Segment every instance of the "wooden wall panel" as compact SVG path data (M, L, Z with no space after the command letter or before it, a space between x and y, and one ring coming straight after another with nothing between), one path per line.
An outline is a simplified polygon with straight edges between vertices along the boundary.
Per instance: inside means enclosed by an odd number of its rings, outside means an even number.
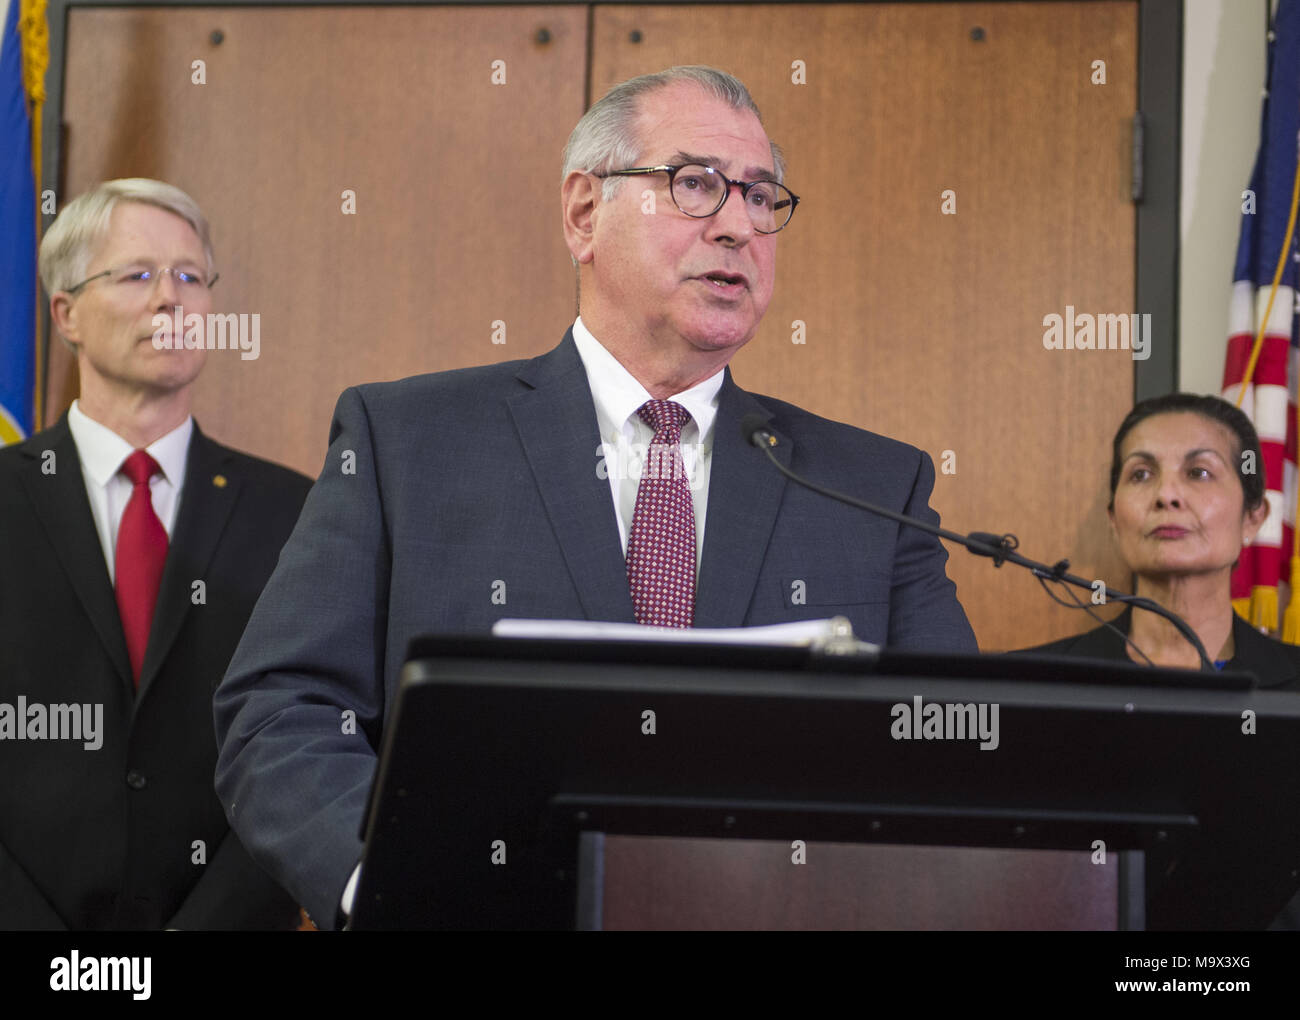
M315 475L320 470L334 400L354 383L535 355L555 345L574 313L574 276L560 230L558 192L562 146L583 109L587 14L582 6L548 7L72 9L68 29L66 196L71 197L104 178L150 175L177 184L198 199L212 223L221 277L215 310L261 314L261 353L256 361L214 350L197 387L196 418L216 438ZM52 345L51 421L76 394L75 366L58 343ZM356 215L342 214L344 188L356 191ZM191 83L194 60L206 61L206 85ZM492 343L493 320L506 322L506 344ZM491 83L494 60L505 60L505 85Z
M937 477L934 503L951 529L1014 531L1027 555L1050 562L1069 556L1077 573L1123 587L1129 581L1111 548L1105 516L1109 440L1132 401L1134 363L1127 351L1047 351L1042 318L1072 305L1081 312L1132 312L1135 215L1126 193L1125 131L1136 106L1136 3L1072 3L599 6L593 24L593 95L628 76L679 63L712 63L745 79L789 162L788 184L805 200L780 240L776 292L759 334L732 362L740 385L918 445L940 464L946 449L954 452L956 473ZM1055 607L1027 572L992 565L957 548L948 567L983 648L992 651L1034 643L1094 626L1084 614ZM1091 84L1093 60L1106 61L1106 85ZM944 190L955 191L957 215L940 214ZM792 344L793 321L806 322L806 344ZM792 83L794 61L803 61L807 84Z
M1133 364L1127 352L1045 351L1042 318L1053 311L1133 312L1134 211L1125 196L1127 119L1136 107L1136 3L1071 3L596 6L589 63L592 94L629 75L682 62L712 62L745 78L790 161L790 185L806 199L782 241L776 294L759 336L733 362L740 384L919 445L941 465L952 450L957 473L938 475L934 501L950 528L1016 531L1027 554L1050 561L1068 555L1078 573L1126 585L1106 532L1104 490L1108 439L1131 402ZM563 142L582 109L588 58L587 7L72 9L68 31L66 197L105 177L141 174L171 180L197 196L213 221L221 272L219 309L262 314L262 353L256 362L213 351L196 397L199 421L219 439L316 473L334 400L347 384L540 353L554 343L573 313L573 277L558 224L558 165ZM954 552L949 567L984 649L1015 647L1087 628L1091 620L1052 606L1029 575ZM56 417L75 394L75 371L54 344L48 410ZM357 216L340 214L342 189L357 191ZM491 85L491 61L506 60L507 85ZM191 84L193 60L206 60L207 85ZM957 215L940 214L943 190L956 192ZM507 323L507 344L491 344L493 321ZM793 320L806 322L806 344L791 344ZM1107 84L1089 81L1096 60L1106 60ZM792 84L792 62L802 60L808 84Z

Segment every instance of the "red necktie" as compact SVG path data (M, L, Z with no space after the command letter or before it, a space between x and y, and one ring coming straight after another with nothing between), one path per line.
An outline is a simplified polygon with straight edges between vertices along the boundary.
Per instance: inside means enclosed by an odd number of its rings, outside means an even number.
M138 685L168 548L167 534L153 507L149 483L152 476L160 471L158 463L144 450L136 450L126 460L120 470L133 484L133 490L123 513L118 533L115 554L115 590L134 681Z
M636 412L655 432L637 492L627 551L627 567L636 620L639 624L685 628L692 627L695 590L696 539L693 503L680 449L681 427L692 419L685 407L670 401L649 400Z

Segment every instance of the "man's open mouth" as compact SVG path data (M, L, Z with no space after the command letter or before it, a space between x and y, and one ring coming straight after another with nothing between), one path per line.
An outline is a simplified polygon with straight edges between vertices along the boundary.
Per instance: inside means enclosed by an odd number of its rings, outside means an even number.
M725 273L709 273L700 278L720 288L745 285L746 281L742 275Z

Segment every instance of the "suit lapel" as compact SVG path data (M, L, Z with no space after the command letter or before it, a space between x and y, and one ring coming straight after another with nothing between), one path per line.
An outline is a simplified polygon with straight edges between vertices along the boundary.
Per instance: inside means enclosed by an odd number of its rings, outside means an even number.
M1127 640L1103 625L1079 635L1070 649L1070 654L1082 657L1131 661L1127 651ZM1126 636L1130 633L1132 613L1131 607L1126 607L1121 613L1109 622Z
M1256 631L1247 621L1234 611L1233 622L1234 656L1226 668L1253 672L1259 680L1261 687L1289 686L1294 684L1297 678L1297 668L1293 653L1289 652L1286 646Z
M593 398L582 362L569 331L558 348L524 365L518 377L533 389L510 399L509 406L527 459L587 619L634 623L633 608L609 481L597 475L600 438Z
M1283 645L1257 631L1234 610L1233 624L1234 655L1224 668L1230 671L1244 671L1254 673L1260 681L1260 687L1284 686L1295 682L1298 674L1296 662ZM1129 660L1124 641L1106 628L1102 627L1085 633L1071 646L1070 654L1095 658L1115 658ZM1129 607L1111 622L1126 635L1130 633L1133 608Z
M22 473L23 483L36 509L36 516L107 654L128 693L132 690L132 675L119 613L86 491L81 465L65 414L54 427L24 443L24 451L31 459L28 469ZM45 474L42 466L48 462L47 451L54 452L53 473Z
M761 450L749 444L741 434L740 421L748 414L758 414L767 422L773 414L752 396L735 385L728 368L720 394L713 441L704 542L694 618L696 627L730 627L743 626L787 483ZM789 467L792 449L791 439L772 430L781 443L773 452L781 463Z
M239 494L242 479L232 468L230 452L202 434L195 422L189 449L177 517L171 538L148 644L142 666L139 693L144 696L174 644L186 614L192 607L192 586L194 581L202 580Z

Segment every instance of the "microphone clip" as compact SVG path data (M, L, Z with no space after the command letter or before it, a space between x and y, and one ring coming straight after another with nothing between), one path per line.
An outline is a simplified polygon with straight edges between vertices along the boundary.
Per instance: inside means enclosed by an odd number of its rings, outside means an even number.
M992 549L978 549L970 546L972 552L992 558L995 567L1000 567L1019 546L1018 538L1014 534L1008 533L999 536L991 533L971 532L968 538Z

